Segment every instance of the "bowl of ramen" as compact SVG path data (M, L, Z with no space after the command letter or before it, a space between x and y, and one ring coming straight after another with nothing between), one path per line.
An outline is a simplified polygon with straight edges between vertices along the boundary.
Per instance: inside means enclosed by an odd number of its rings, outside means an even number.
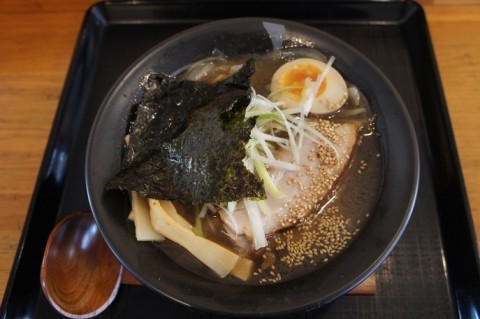
M258 18L237 18L206 23L173 36L148 51L123 74L110 91L100 108L91 130L86 153L86 179L89 201L100 230L111 249L124 266L145 286L166 297L196 309L223 314L248 315L272 315L319 307L348 292L375 271L394 248L407 224L413 209L418 188L419 162L416 136L406 108L394 87L375 65L348 44L323 31L292 21Z

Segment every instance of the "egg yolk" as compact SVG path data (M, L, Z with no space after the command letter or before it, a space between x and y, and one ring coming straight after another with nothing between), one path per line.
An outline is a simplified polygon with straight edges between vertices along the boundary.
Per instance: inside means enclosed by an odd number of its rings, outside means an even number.
M322 70L312 65L305 64L303 65L296 65L285 72L282 78L281 82L281 86L290 87L294 87L289 92L300 97L307 78L310 78L311 81L316 81L317 77L321 74ZM326 90L327 82L324 78L316 95L319 96Z

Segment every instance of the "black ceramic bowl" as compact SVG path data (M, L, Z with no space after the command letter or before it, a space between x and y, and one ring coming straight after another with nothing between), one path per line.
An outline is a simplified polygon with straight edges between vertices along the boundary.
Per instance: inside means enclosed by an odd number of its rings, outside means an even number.
M113 252L127 269L147 287L169 298L194 308L224 314L249 315L273 315L321 306L344 294L360 283L380 265L395 246L405 228L413 209L417 191L419 175L419 159L416 138L408 113L395 89L378 69L356 50L333 36L314 28L289 21L257 18L240 18L207 23L181 33L161 43L148 52L130 67L116 83L104 101L98 113L89 138L86 159L86 176L88 197L99 228ZM197 275L179 266L151 243L136 241L131 224L127 219L130 208L128 196L117 191L106 191L105 187L110 178L119 171L122 148L122 139L125 133L131 105L138 96L139 81L153 66L168 74L175 73L184 66L211 55L214 50L219 50L226 55L251 54L279 49L286 46L307 46L336 57L335 66L349 82L357 84L378 116L376 125L380 138L384 168L380 197L371 218L360 234L346 250L333 260L315 271L296 279L277 284L261 286L227 283Z

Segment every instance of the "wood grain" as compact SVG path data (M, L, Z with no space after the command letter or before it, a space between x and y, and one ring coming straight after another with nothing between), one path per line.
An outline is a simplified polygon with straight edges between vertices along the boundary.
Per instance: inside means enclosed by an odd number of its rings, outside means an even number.
M480 232L480 101L479 89L480 85L480 34L475 30L480 30L480 5L470 6L427 7L426 12L433 44L446 98L455 139L459 155L477 237Z
M0 299L3 297L40 165L60 95L85 11L97 0L0 0L0 200ZM480 102L480 31L480 0L422 0L428 21L461 162L476 232L480 234Z

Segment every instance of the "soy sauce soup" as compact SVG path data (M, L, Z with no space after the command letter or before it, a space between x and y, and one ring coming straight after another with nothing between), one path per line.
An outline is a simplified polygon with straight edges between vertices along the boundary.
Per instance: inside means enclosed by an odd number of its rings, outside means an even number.
M244 235L232 237L232 231L227 229L221 215L214 211L209 211L201 221L204 236L252 260L254 264L251 276L245 282L231 276L221 279L183 248L169 241L152 243L181 266L200 275L216 280L252 285L272 284L296 278L320 268L347 249L364 227L375 208L382 180L382 152L375 129L375 116L366 98L354 83L349 83L345 76L348 89L348 97L342 107L333 113L320 115L310 114L308 118L316 118L336 124L349 123L355 124L357 129L357 139L350 158L341 175L334 181L331 191L311 208L311 213L299 219L292 225L276 231L268 236L268 245L259 249L245 248L251 245ZM327 62L328 58L316 50L307 48L293 48L255 56L255 72L251 79L251 84L256 94L264 96L271 94L271 81L276 71L286 62L301 58L307 58ZM237 70L248 57L225 57L220 55L199 62L189 68L178 73L176 78L214 83L227 77ZM190 203L174 202L179 213L191 223L195 224L195 210L199 209Z

